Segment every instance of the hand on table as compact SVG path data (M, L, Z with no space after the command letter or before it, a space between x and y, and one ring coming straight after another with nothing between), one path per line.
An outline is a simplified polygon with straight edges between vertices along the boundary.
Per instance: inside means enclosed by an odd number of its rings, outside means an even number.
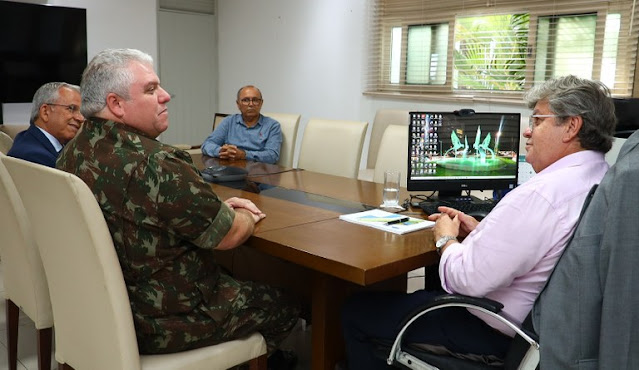
M231 208L235 210L236 209L244 209L250 212L253 217L255 223L266 217L266 215L251 201L247 199L235 197L231 197L223 202Z
M225 144L220 148L219 157L219 158L224 159L232 159L230 160L239 159L245 159L246 157L246 152L243 150L234 145L230 144Z

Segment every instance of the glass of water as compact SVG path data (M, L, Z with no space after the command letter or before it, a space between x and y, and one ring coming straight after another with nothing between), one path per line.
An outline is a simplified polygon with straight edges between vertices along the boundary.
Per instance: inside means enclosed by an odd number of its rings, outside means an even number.
M399 207L400 174L400 171L392 170L386 170L384 173L383 200L382 207Z

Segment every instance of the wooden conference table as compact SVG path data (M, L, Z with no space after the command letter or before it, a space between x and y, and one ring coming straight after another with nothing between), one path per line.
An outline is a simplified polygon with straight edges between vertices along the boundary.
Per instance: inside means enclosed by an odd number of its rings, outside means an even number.
M342 207L369 205L376 206L382 202L382 185L375 183L342 177L254 162L221 160L204 156L198 166L224 165L247 168L250 182L276 187L277 192L302 194L312 205L265 195L271 190L263 191L259 194L218 184L211 184L215 192L223 199L234 196L250 199L268 216L257 224L253 235L245 244L263 253L291 263L304 272L294 277L282 276L277 285L303 285L308 295L309 287L312 331L312 369L334 369L335 363L344 357L344 348L340 320L340 309L345 298L356 290L369 289L406 289L407 272L425 266L432 265L438 260L430 229L399 235L338 220L339 214L346 213ZM407 197L406 189L401 189L400 200ZM330 209L332 199L339 210ZM328 207L318 207L319 202L327 203ZM233 264L242 264L242 259L236 259Z

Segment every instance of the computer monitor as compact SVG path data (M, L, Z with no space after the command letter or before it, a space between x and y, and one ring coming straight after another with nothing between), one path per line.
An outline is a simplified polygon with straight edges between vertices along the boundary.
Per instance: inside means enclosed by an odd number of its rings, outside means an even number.
M461 196L464 190L511 189L517 185L519 146L520 142L520 113L480 113L467 108L455 112L443 112L425 111L409 113L409 131L407 189L411 191L438 191L440 198Z

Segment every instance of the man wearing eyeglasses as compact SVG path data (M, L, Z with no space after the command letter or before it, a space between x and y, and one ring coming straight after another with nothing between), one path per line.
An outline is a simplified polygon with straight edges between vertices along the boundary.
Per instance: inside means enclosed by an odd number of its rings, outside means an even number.
M432 232L437 250L441 257L438 268L441 290L422 290L409 294L399 292L375 293L352 297L344 307L343 328L350 369L389 369L385 361L377 358L374 350L378 344L394 340L403 319L411 312L446 292L493 299L503 304L502 313L521 324L527 316L573 233L583 204L592 186L600 182L608 168L603 155L611 148L616 119L609 89L603 83L566 75L533 87L525 96L525 101L532 110L531 125L524 130L526 159L537 173L533 178L509 192L481 222L453 208L439 207L440 213L428 216L437 222ZM439 310L416 319L406 337L408 343L419 343L443 347L453 353L504 358L514 335L513 330L495 319L474 310L459 308Z
M241 113L226 117L204 142L202 146L202 151L204 155L226 159L244 159L267 163L276 163L279 158L282 139L280 124L275 120L260 114L263 101L261 92L257 87L249 85L239 89L236 102L237 106Z
M54 168L59 154L65 144L74 137L84 122L84 118L80 112L81 97L80 90L78 86L60 82L51 82L45 84L38 89L34 95L29 128L17 135L11 148L7 155Z

